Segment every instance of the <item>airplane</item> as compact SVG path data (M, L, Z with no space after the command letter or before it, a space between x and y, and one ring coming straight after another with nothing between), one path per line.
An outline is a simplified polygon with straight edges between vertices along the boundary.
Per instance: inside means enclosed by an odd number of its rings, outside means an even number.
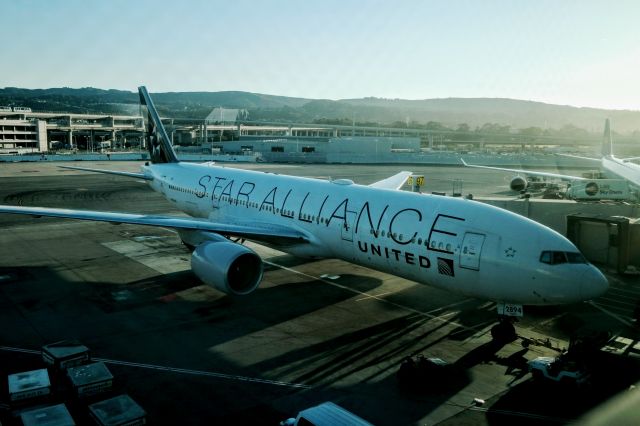
M630 162L640 157L635 157L622 159L614 156L612 148L612 140L610 128L610 120L606 118L601 154L602 152L602 158L595 158L579 156L567 154L557 154L563 156L582 159L590 161L599 162L604 170L614 177L625 179L630 184L640 188L640 165ZM566 181L582 181L593 180L588 178L540 171L505 168L467 164L462 158L462 163L467 167L479 168L512 172L518 174L510 180L510 189L519 192L525 190L528 186L528 182L526 178L519 175L558 179Z
M626 180L634 186L640 188L640 165L630 161L639 159L640 157L620 158L615 157L613 153L612 138L610 127L610 120L606 118L602 150L602 155L601 159L565 154L560 155L576 158L592 161L600 162L603 169L614 177L619 177Z
M356 184L348 179L324 180L237 169L217 165L179 162L146 87L140 86L139 93L141 105L146 108L146 141L150 159L138 173L64 166L72 169L110 174L145 180L151 188L191 217L165 216L1 205L0 213L41 216L165 227L175 229L191 251L192 272L203 282L227 294L246 295L256 290L263 276L263 263L258 254L241 243L245 238L303 258L337 258L448 291L497 302L500 321L493 337L515 333L510 317L522 316L522 305L552 305L574 303L596 298L608 289L608 281L596 267L586 261L579 251L568 239L547 227L511 212L470 200L409 192L399 190L411 174L405 171L367 186Z

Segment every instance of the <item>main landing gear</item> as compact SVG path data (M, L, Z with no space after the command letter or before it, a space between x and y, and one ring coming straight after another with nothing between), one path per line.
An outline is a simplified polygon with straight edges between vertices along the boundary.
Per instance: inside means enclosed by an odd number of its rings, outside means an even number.
M188 243L184 240L181 240L182 244L190 251L188 252L192 252L194 251L196 247L193 245Z

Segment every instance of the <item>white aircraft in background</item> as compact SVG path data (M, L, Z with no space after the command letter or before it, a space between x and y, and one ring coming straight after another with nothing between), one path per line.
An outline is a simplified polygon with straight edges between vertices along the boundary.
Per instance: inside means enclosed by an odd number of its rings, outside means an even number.
M141 173L135 173L68 167L75 169L106 173L146 180L151 187L192 218L16 206L0 206L0 213L55 217L175 228L185 244L193 249L191 264L193 272L205 283L227 294L246 295L257 289L263 274L263 262L256 252L228 238L250 239L296 256L311 258L338 258L452 292L498 302L499 314L522 316L522 305L548 305L574 303L598 297L608 289L608 281L597 268L587 262L571 242L553 230L514 213L470 200L399 191L411 172L403 172L368 186L358 185L346 179L328 181L206 165L179 162L153 103L145 87L139 87L140 103L147 108L147 141L151 162L142 166ZM509 324L495 333L512 332L513 327Z
M613 177L618 177L627 180L630 184L640 188L640 165L630 161L639 159L640 157L634 157L622 159L614 156L612 144L612 137L610 129L610 120L606 118L602 150L602 155L601 159L565 154L562 155L601 163L602 168Z
M557 154L559 155L591 161L595 162L599 162L604 170L613 177L624 179L630 184L640 188L640 165L630 162L640 157L636 157L623 159L617 158L613 155L612 146L612 140L610 128L610 120L606 118L602 149L602 157L598 159L594 158L564 154ZM518 174L510 180L510 188L514 191L521 191L526 189L528 185L527 179L520 175L531 176L536 176L546 178L553 178L568 181L581 181L594 180L587 178L554 173L530 170L514 169L467 164L464 160L461 160L466 167L480 168L512 172Z

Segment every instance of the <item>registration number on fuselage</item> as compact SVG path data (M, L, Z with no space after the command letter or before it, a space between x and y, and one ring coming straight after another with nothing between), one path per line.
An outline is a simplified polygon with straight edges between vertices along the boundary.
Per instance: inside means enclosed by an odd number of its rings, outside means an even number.
M509 316L522 317L523 315L523 309L522 305L514 304L498 303L497 308L499 315Z

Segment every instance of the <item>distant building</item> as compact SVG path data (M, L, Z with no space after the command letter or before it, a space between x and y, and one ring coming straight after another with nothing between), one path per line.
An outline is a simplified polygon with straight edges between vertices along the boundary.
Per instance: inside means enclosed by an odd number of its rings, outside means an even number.
M47 151L48 147L47 136L47 125L45 120L30 120L7 118L9 119L0 119L0 153L19 153L41 151Z
M397 150L418 153L420 149L420 138L414 137L284 137L245 137L237 141L230 141L217 144L223 153L230 153L237 154L251 152L259 153L265 161L332 162L343 162L351 158L356 162L375 162L387 157Z
M212 110L205 120L206 122L235 123L238 119L239 115L241 118L247 116L247 111L244 109L233 109L217 107Z

